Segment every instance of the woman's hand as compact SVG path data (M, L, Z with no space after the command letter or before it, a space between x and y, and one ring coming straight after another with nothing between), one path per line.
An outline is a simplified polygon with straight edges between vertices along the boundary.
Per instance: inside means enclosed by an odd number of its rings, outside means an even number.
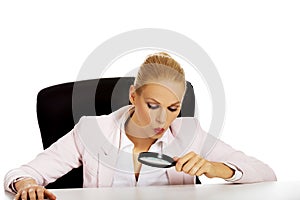
M226 165L222 163L215 162L211 162L206 160L199 155L193 152L190 152L185 155L179 158L174 156L174 160L177 161L175 168L177 169L175 170L179 172L183 171L183 172L192 176L200 176L203 174L209 178L217 177L225 179L228 179L232 177L234 173L234 170L233 170Z
M55 200L56 198L56 196L48 190L43 187L44 186L39 186L35 181L35 180L30 178L26 178L15 183L15 187L17 190L18 191L16 195L15 196L14 200L20 200L18 199L27 200L44 200L44 197L48 197L51 200Z

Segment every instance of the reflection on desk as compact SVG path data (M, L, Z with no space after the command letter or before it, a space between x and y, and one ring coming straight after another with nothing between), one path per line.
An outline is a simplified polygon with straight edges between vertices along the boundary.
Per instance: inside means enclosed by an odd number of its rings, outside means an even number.
M214 200L221 199L242 200L256 200L261 199L284 200L300 200L300 181L298 182L272 182L249 184L215 184L189 185L157 186L139 187L107 188L91 188L69 189L52 189L51 191L57 196L57 200L88 200L92 199L111 200L117 199L144 200L152 200L156 199L171 200L182 200L186 199L191 200L197 199ZM7 192L5 200L13 199L13 195Z

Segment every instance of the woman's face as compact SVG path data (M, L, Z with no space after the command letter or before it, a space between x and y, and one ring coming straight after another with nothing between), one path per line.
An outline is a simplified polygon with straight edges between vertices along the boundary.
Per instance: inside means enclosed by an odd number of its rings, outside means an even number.
M170 87L160 84L156 84L152 83L146 85L141 88L141 92L138 94L135 92L133 86L131 87L130 102L135 106L135 110L132 116L131 120L133 121L130 123L135 125L131 126L131 130L129 134L140 137L156 139L160 138L180 112L181 106L181 101L184 94L184 89L177 89L181 86L178 84L174 84Z

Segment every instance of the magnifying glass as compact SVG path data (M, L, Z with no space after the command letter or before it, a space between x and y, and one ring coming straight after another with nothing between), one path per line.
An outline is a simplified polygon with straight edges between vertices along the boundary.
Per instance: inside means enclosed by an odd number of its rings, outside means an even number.
M138 161L142 163L143 164L153 167L164 168L168 168L176 165L176 161L174 161L171 157L164 154L160 154L155 152L141 152L138 157Z

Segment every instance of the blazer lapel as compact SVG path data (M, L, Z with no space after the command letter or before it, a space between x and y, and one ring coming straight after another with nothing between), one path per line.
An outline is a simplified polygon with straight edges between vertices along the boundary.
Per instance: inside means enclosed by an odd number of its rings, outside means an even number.
M102 187L110 187L112 186L113 178L115 172L115 168L118 156L118 150L116 147L109 143L107 143L103 145L98 154L98 163L99 167L98 172L98 185Z

